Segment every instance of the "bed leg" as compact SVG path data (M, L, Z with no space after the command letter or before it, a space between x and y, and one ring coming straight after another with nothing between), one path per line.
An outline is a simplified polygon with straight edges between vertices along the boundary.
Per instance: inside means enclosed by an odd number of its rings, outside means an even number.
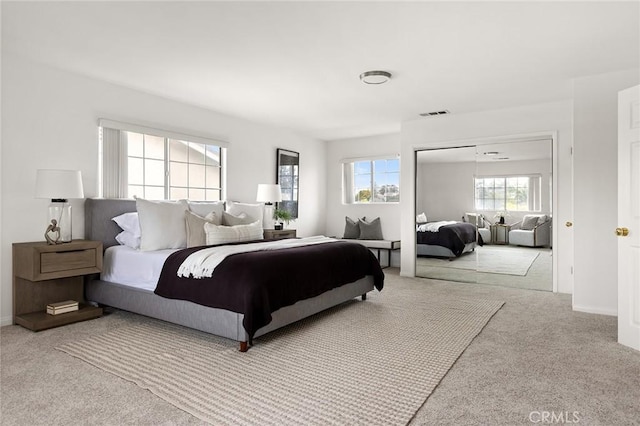
M247 352L248 348L248 343L245 341L241 341L240 344L240 349L239 347L240 352Z
M364 295L363 293L361 297L363 302L364 301L367 299L367 295L365 292Z

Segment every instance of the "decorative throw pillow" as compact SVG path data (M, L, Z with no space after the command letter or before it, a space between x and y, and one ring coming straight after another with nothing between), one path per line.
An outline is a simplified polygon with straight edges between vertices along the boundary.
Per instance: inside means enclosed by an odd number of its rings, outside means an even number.
M214 219L214 223L218 225L222 225L222 220L223 214L225 207L224 201L188 201L189 210L194 213L201 217L206 217L209 213L214 212L216 215Z
M345 217L345 226L343 238L346 239L358 239L360 234L360 229L357 221L355 221L348 217ZM365 216L361 219L365 221Z
M204 217L198 215L190 210L185 212L186 231L187 241L186 246L187 248L207 245L206 244L206 235L204 229L205 223L211 223L218 226L220 221L218 218L216 212L212 211Z
M204 228L206 236L206 245L225 244L235 242L258 240L263 239L263 230L260 221L256 221L249 224L233 226L220 226L209 223L205 223Z
M523 230L533 230L538 224L539 216L531 215L525 215L523 218L521 228Z
M149 251L165 249L182 248L186 247L186 238L185 211L188 211L188 205L186 200L174 201L153 201L137 198L136 205L139 217L141 234L141 238L140 251Z
M141 235L139 219L139 216L137 212L128 212L111 219L124 231L128 232L133 235L139 238Z
M121 245L129 247L133 249L139 249L141 240L140 236L136 236L128 231L122 231L115 237L116 241Z
M256 219L250 217L244 212L237 215L232 214L227 212L223 212L223 216L221 225L228 226L246 225L252 223L256 221Z
M379 217L369 222L360 219L358 223L360 232L358 239L365 240L383 240L382 232L381 227L380 219Z
M538 221L537 224L540 225L550 220L549 216L545 214L546 215L541 215L538 217Z
M254 221L259 221L262 227L264 205L260 203L255 204L234 202L235 201L227 201L226 212L227 212L235 216L241 215L239 214L244 213Z
M419 214L416 217L416 223L419 224L427 223L427 217L425 213L424 212Z

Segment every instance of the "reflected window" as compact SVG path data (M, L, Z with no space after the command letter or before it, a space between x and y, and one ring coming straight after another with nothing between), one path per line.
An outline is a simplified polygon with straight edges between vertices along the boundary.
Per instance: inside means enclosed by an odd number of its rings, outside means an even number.
M298 205L300 161L299 153L283 149L277 149L277 157L276 182L281 186L282 201L277 204L278 209L288 211L293 219L298 218Z
M475 183L475 208L479 211L522 211L539 212L541 209L541 175L531 175L529 176L518 176L478 177L474 179Z

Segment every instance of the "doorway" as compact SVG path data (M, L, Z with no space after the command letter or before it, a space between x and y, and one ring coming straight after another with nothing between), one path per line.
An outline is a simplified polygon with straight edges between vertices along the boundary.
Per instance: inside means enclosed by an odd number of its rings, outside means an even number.
M553 276L552 225L553 209L553 145L551 137L476 143L463 146L416 150L416 276L428 278L471 283L477 283L547 291L554 291ZM459 237L464 241L453 243L448 241Z

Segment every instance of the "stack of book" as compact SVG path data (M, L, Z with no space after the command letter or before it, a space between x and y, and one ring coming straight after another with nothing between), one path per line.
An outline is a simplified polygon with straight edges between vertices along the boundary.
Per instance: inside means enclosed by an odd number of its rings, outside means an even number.
M56 315L69 312L76 311L79 309L78 302L72 300L62 301L63 302L52 303L47 305L47 313L51 315Z

